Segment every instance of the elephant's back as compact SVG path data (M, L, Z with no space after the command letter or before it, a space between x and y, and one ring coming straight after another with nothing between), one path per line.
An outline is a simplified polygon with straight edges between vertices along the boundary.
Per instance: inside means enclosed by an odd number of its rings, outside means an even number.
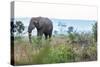
M42 17L40 21L44 22L48 24L52 24L52 21L48 18Z
M41 23L42 25L43 23L43 28L47 30L52 30L53 29L53 25L51 20L48 18L42 17L41 21L40 19Z
M52 22L49 18L41 17L40 22L42 26L42 24L48 26L53 26L52 23Z

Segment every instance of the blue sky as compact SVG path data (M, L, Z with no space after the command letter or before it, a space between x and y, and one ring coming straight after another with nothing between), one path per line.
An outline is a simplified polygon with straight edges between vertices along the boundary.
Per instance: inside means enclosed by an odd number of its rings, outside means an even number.
M69 26L73 26L74 28L74 30L86 32L91 31L92 27L92 23L93 24L97 21L93 20L84 20L78 19L80 20L72 19L52 19L53 23L54 21L54 26L56 22L58 25L60 22L60 25L66 25L66 30L67 30Z
M75 30L78 32L91 32L92 30L92 24L93 24L97 21L93 20L89 20L75 19L60 19L50 18L53 23L53 33L54 35L54 31L57 30L58 32L58 34L66 34L68 30L69 25L70 26L73 26L74 27L74 31ZM27 31L27 28L29 24L31 18L27 17L28 18L15 18L15 21L22 21L26 28L25 27L25 31ZM36 29L34 29L32 33L35 35L37 34ZM65 27L62 27L63 26ZM26 33L26 35L27 35L27 34Z

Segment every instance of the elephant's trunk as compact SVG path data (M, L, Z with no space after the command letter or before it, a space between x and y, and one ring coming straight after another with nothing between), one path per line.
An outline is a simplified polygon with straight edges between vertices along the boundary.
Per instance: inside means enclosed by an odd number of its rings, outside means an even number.
M35 28L33 24L33 26L30 24L28 28L28 30L29 42L32 43L31 38L31 33L34 28Z
M31 33L28 33L29 38L29 42L32 43L31 38Z

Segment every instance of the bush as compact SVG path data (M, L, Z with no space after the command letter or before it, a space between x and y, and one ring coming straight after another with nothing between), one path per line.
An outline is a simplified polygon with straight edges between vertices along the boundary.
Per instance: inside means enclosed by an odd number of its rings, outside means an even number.
M91 45L85 49L84 50L83 55L83 59L85 59L89 61L93 60L91 61L96 60L97 60L97 48L95 44L94 44L92 45ZM86 58L86 56L87 56L87 57Z
M97 43L97 21L94 25L93 23L92 30L94 39Z
M50 48L50 50L47 57L43 59L43 62L46 63L59 63L70 62L74 61L75 57L74 53L71 48L72 47L67 46L63 44L62 44L58 46L54 48L55 47Z

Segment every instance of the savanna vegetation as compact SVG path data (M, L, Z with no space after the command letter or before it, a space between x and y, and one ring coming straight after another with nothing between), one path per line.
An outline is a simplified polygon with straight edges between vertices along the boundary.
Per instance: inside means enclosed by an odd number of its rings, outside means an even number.
M18 36L15 36L14 45L14 57L15 65L32 64L40 64L57 63L73 62L88 61L93 61L97 60L97 23L93 24L92 27L92 32L83 32L79 33L75 31L74 32L74 28L72 26L68 27L68 34L66 35L56 35L54 36L50 39L45 40L43 37L40 41L39 39L38 41L37 36L33 36L32 39L32 44L29 43L28 37L21 36L24 29L24 25L20 23L20 24L16 26L15 30L17 31ZM56 30L55 33L57 33Z

